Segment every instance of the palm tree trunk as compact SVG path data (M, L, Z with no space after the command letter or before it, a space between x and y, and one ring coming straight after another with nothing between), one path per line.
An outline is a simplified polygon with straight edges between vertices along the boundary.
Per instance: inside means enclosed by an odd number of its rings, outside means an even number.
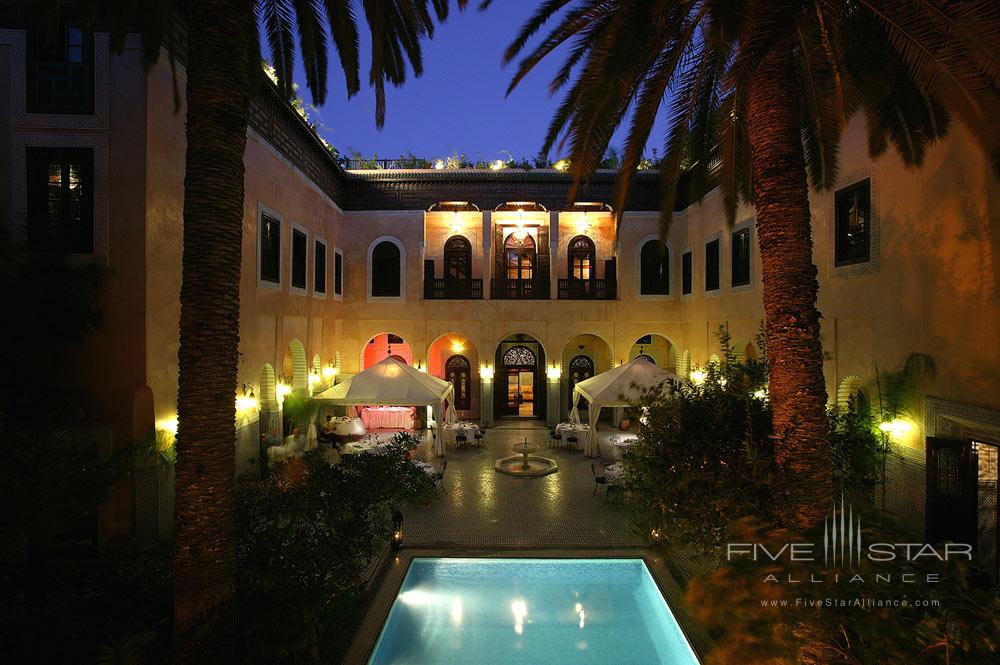
M772 407L777 462L782 471L778 489L783 493L778 515L786 526L804 529L816 523L831 504L831 457L827 437L826 398L818 311L816 307L818 284L811 254L810 213L796 89L792 68L791 48L776 47L759 65L749 85L747 107L758 240L761 254L766 345L769 365L769 394Z
M188 38L187 82L187 142L183 216L183 256L180 329L174 564L175 586L175 635L182 636L196 620L232 597L234 549L235 397L239 335L239 297L244 195L244 153L247 127L249 38L247 31L251 3L240 0L199 0L185 3Z

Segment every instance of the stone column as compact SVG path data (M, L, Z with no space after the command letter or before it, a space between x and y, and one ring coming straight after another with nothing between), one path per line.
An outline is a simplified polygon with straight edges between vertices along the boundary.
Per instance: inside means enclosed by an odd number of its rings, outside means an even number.
M550 244L550 259L549 263L550 275L550 299L558 299L559 259L559 211L550 211L550 217L549 226L550 234L549 238Z
M491 251L492 245L492 232L491 211L486 210L482 214L482 259L483 299L491 299L491 286L493 259Z
M559 411L560 407L559 401L561 382L561 371L557 365L554 370L550 369L547 370L547 424L552 427L559 422L560 415Z
M484 376L481 368L480 373L480 400L481 422L491 424L493 421L493 378L489 376ZM492 366L486 371L491 372Z

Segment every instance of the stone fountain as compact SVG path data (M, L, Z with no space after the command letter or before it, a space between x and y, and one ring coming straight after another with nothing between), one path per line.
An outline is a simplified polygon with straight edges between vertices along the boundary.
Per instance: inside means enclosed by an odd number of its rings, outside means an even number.
M509 475L520 477L541 477L558 471L558 463L553 459L532 454L538 450L538 446L530 443L526 439L521 443L514 444L511 449L517 454L495 460L495 471Z

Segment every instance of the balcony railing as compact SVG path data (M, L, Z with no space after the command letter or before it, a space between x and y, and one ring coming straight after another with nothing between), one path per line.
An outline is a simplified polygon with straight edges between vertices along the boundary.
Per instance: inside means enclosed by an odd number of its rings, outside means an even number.
M429 278L424 280L424 300L446 300L483 299L483 279L455 279Z
M524 299L528 300L549 299L550 295L549 278L545 276L534 279L495 279L491 281L492 287L491 291L493 299Z
M592 279L588 280L572 279L558 279L558 299L589 300L612 300L617 299L617 281L610 279Z

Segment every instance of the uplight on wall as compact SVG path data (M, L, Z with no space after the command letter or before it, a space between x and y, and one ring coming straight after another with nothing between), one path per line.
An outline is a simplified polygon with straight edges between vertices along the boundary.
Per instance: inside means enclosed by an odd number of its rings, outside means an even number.
M281 400L292 392L292 387L284 381L282 381L277 384L275 389L278 400Z
M879 424L879 429L883 432L894 438L898 438L907 435L913 428L912 422L904 418L896 418L890 421L886 421Z
M173 436L176 436L178 427L178 417L175 415L169 418L158 420L155 423L155 430L168 433Z
M548 367L546 372L548 379L553 380L558 380L561 376L561 367L554 365L549 367Z
M485 364L480 366L480 376L482 380L487 381L492 381L495 375L494 368Z

